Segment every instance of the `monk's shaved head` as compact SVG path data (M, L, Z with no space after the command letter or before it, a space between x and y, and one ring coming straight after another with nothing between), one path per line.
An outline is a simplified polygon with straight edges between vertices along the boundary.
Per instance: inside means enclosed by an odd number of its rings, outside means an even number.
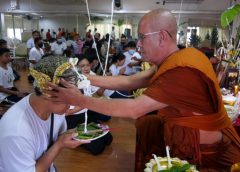
M144 60L147 61L160 65L166 58L174 52L178 50L176 38L177 30L177 26L176 19L173 14L169 11L164 9L157 9L148 13L143 16L139 23L138 30L139 37L138 44L139 48L140 46L140 51L142 55Z
M177 26L176 19L170 11L163 9L156 9L146 14L141 20L139 24L139 27L143 26L147 27L153 32L158 31L162 29L167 30L174 38L177 32Z

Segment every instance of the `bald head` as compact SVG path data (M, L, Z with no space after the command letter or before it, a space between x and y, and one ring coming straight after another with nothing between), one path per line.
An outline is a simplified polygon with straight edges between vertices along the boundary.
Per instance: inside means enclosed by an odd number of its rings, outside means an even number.
M158 65L159 65L174 52L178 50L176 38L177 28L176 20L172 13L170 11L163 9L157 9L145 14L139 23L138 31L139 37L138 47L139 46L143 55L144 60L152 62Z
M157 9L150 12L143 16L139 24L139 27L143 27L142 26L146 27L153 32L158 31L162 29L167 30L172 36L174 39L176 36L177 30L177 26L176 19L170 11L163 9Z

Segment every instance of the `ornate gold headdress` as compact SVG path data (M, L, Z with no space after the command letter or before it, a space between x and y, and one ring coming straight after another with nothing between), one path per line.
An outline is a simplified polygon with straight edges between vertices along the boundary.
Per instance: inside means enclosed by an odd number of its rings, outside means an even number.
M49 56L40 60L34 67L35 68L30 68L30 74L34 77L36 85L38 88L43 89L45 85L47 82L51 82L58 85L60 81L60 77L64 77L65 79L69 80L69 78L75 81L75 84L77 79L77 74L72 69L72 65L68 60L67 58L59 56Z

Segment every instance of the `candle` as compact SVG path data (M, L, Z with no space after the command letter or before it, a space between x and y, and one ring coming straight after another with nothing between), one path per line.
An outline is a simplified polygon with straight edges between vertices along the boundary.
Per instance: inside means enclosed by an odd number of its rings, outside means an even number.
M88 118L87 109L85 112L85 118L84 129L84 133L87 133L87 122Z
M152 154L155 160L157 165L157 169L158 171L162 170L162 168L158 159L156 155L154 154Z
M170 147L169 149L169 146L166 146L166 151L168 163L168 168L170 169L172 167L170 154L169 151Z

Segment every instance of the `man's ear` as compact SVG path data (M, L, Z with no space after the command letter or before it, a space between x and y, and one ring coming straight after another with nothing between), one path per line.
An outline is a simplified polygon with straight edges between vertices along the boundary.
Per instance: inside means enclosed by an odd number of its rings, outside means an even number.
M162 32L159 32L159 44L161 45L164 39L164 36Z

